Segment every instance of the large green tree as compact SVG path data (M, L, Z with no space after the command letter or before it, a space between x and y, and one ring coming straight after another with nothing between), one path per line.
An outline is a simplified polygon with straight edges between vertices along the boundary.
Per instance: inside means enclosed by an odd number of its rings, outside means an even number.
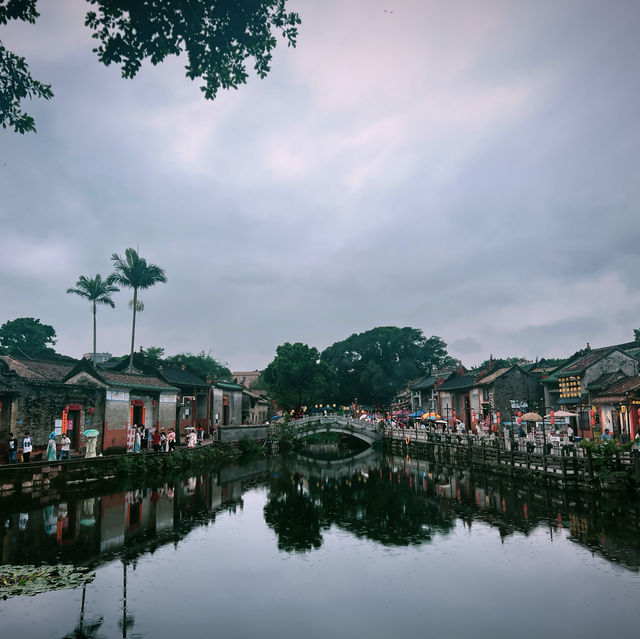
M94 277L87 277L83 275L79 277L74 288L67 289L67 294L75 294L90 302L92 307L93 323L93 352L92 359L94 366L96 361L96 312L98 303L112 307L115 307L112 297L113 293L119 291L119 288L113 284L111 277L102 280L102 275L98 274Z
M138 290L147 289L159 283L166 283L167 280L164 269L154 264L147 263L146 259L140 257L134 248L128 248L125 252L124 258L115 253L111 257L114 265L114 273L109 277L112 281L125 287L133 289L133 298L131 305L133 312L131 345L128 371L133 372L133 357L135 337L136 317L137 312L143 309L142 303L138 299Z
M56 332L52 326L41 323L39 319L29 317L25 317L5 322L0 328L0 346L6 352L10 353L18 349L28 356L34 358L58 357L53 347L56 342Z
M297 13L286 11L286 0L86 0L93 7L86 15L85 22L98 44L93 50L104 65L118 64L124 78L133 78L147 58L154 66L170 55L186 55L186 78L201 80L201 89L206 99L214 99L219 89L237 88L248 80L247 61L252 58L254 71L262 79L270 70L273 50L278 42L274 34L280 33L290 46L296 46L300 18ZM39 97L49 99L53 96L50 86L33 79L25 59L5 49L0 42L0 124L21 133L35 130L34 119L21 110L21 101L25 98ZM35 23L38 17L37 0L0 0L0 26L12 19Z
M337 391L337 401L344 404L349 404L357 398L360 404L376 406L385 406L389 404L397 390L403 387L411 379L430 372L433 368L457 362L447 354L446 344L440 337L434 336L426 338L421 330L408 327L401 328L392 326L374 328L359 334L353 334L345 340L335 343L324 351L321 357L336 373Z
M187 353L181 353L165 358L164 361L172 365L184 365L204 379L219 380L230 380L232 376L230 369L224 364L217 360L209 353L206 353L204 350L197 354Z
M304 405L328 401L332 392L333 373L327 363L320 361L319 351L315 348L299 342L292 344L288 342L276 348L276 356L263 373L261 377L269 392L280 408L287 410L296 409Z

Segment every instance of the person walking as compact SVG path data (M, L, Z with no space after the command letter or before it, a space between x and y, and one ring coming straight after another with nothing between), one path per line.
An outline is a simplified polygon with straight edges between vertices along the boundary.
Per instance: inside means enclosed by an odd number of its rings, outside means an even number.
M134 438L134 452L140 452L141 446L141 437L140 428L136 427L135 429Z
M61 437L60 444L60 452L58 458L59 462L64 459L70 460L70 447L71 441L67 434L68 433L63 433Z
M159 430L156 428L153 433L152 436L152 443L154 452L159 452L160 450L160 441L161 439Z
M204 430L202 426L203 425L198 425L197 430L197 437L198 445L202 445L203 441Z
M29 463L33 445L33 441L31 436L29 432L27 431L24 438L22 442L23 454L23 463Z
M8 446L8 463L13 464L17 462L18 440L13 433L9 433Z
M57 453L55 435L56 434L52 433L49 438L47 447L46 452L46 461L55 461L56 459Z
M163 429L160 434L160 450L166 453L167 449L167 438L165 433Z
M170 428L167 436L168 446L169 451L171 452L175 451L176 439L176 434L173 428Z
M195 430L191 430L188 435L187 438L187 445L190 449L191 448L196 446L197 436L195 432Z

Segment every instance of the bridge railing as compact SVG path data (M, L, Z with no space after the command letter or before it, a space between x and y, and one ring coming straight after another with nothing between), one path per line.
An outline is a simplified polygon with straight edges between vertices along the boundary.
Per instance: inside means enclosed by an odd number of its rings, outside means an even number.
M381 432L378 430L377 425L366 421L344 416L307 416L289 423L296 429L304 429L308 427L317 425L321 427L325 426L337 425L352 431L366 433L372 435L381 436Z

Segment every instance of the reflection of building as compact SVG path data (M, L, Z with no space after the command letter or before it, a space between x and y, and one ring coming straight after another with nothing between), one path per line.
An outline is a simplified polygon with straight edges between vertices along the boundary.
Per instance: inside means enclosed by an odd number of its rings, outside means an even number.
M60 563L88 563L124 550L133 553L143 552L151 545L156 545L166 537L167 542L175 539L176 530L181 535L186 534L190 529L213 519L219 510L235 506L242 498L242 480L238 478L221 484L216 473L192 477L174 486L140 489L96 497L80 498L14 513L1 512L0 521L0 563L19 564Z

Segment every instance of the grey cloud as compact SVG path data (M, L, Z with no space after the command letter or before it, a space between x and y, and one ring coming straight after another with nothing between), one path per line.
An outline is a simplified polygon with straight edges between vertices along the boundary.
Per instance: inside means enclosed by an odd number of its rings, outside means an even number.
M482 346L475 338L471 337L464 338L455 340L448 345L451 352L467 355L477 353L482 351Z
M163 345L169 352L206 349L238 368L265 366L281 342L301 340L320 348L378 324L412 325L443 337L460 356L482 360L489 353L536 355L568 354L583 345L619 341L637 325L640 226L637 221L639 128L636 114L640 79L634 68L640 14L636 3L620 2L615 11L599 2L569 2L557 5L487 3L446 6L438 2L406 2L395 23L378 22L368 1L299 6L305 20L298 50L278 50L270 76L207 104L184 74L180 60L144 69L133 82L120 79L118 69L100 66L81 27L68 26L58 55L46 54L54 34L84 3L65 10L64 20L48 5L41 24L17 31L11 47L24 42L36 76L55 85L54 101L29 105L40 127L35 137L0 133L1 251L30 263L30 268L0 267L1 321L31 314L56 327L60 348L75 356L89 349L89 316L63 292L82 273L109 272L111 253L139 244L142 255L167 268L168 284L147 292L137 340L144 345ZM130 319L123 292L114 311L100 313L98 339L105 351L126 352ZM326 54L328 47L342 54L338 62ZM362 30L363 15L371 18L370 30Z

